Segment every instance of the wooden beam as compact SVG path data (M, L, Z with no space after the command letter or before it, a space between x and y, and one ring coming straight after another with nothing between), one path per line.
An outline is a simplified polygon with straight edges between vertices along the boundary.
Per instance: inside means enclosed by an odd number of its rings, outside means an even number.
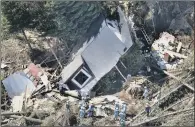
M182 46L182 43L180 41L178 44L177 51L175 52L179 53Z
M117 70L124 80L127 81L127 80L122 73L117 66L116 64L115 66L116 70Z
M180 58L186 58L188 57L184 55L179 53L167 50L164 52L166 52L170 55L173 55Z
M121 60L119 60L122 65L126 70L127 68Z

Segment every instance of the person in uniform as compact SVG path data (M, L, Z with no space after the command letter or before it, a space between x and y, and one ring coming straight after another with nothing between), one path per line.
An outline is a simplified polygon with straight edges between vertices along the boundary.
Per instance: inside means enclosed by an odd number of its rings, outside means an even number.
M125 122L126 116L127 105L124 103L123 102L122 107L120 114L119 113L120 119L120 124L121 126L125 126Z
M114 119L117 120L119 115L119 102L116 102L115 105L114 115Z
M87 109L88 113L88 117L92 117L93 115L94 109L94 105L92 104L94 103L90 104L88 110Z

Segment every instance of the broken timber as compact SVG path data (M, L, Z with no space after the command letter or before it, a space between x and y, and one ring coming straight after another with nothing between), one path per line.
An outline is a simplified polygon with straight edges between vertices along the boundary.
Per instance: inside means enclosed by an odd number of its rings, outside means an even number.
M169 109L182 102L186 100L192 98L190 97L186 97L186 98L181 100L170 106L164 110L163 110L162 114L163 113Z
M168 50L165 51L169 54L169 55L174 56L181 58L186 58L188 57L184 55L179 53Z
M42 120L28 117L22 116L11 115L8 117L15 118L23 118L29 121L39 123L41 124L42 122Z
M162 116L153 117L153 118L145 120L145 121L135 124L130 125L132 126L139 126L145 123L147 123L151 121L153 121L157 119L171 115L177 114L183 112L187 111L194 110L194 106L193 108L186 109L184 110L178 111L171 113L166 114Z
M60 67L63 68L62 65L56 55L51 46L49 42L47 42L48 46L49 46L52 53L56 59Z
M16 115L27 114L24 112L2 112L1 114L2 116L11 115Z
M182 84L180 85L172 90L172 91L166 94L166 95L161 98L156 102L151 105L151 107L158 103L166 97L170 95L172 93L176 91L178 90L176 89L178 89L182 86L184 85ZM145 112L145 110L143 110L143 111L133 118L133 121L135 119Z
M162 70L155 66L152 66L155 68L161 71L162 71L170 77L177 80L179 82L180 82L187 87L193 91L194 91L194 87L190 86L190 85L183 81L180 81L183 79L180 79L174 75L164 70Z
M175 79L180 82L187 87L193 91L194 91L194 88L185 82L181 81L182 80L172 74L168 72L163 70L163 72L172 78Z

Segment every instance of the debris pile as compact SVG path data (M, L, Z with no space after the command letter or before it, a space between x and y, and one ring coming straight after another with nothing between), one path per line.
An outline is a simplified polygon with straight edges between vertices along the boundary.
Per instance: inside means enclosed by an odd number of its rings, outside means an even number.
M157 61L157 63L160 67L161 69L165 69L169 70L172 69L176 69L179 63L180 65L183 61L183 59L187 58L187 55L189 55L186 48L185 47L181 42L176 41L176 38L172 35L166 32L163 32L158 40L155 40L153 44L152 45L152 53L153 57L155 57Z

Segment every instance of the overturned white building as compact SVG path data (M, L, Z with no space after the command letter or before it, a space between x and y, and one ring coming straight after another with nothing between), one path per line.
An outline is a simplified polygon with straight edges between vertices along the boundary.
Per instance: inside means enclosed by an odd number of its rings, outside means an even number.
M90 41L84 43L83 47L75 54L71 62L65 67L64 68L61 74L63 84L64 83L66 83L70 90L80 90L84 92L87 92L91 90L101 78L111 70L117 63L122 55L124 55L132 45L133 44L128 25L127 20L124 15L124 14L120 8L118 8L118 10L120 18L120 31L118 28L115 22L107 20L104 20L98 35L90 40Z

